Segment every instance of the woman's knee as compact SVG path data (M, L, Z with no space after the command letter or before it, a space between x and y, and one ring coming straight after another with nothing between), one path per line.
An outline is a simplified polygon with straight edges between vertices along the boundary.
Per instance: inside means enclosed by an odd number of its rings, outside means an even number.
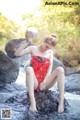
M33 68L31 67L27 67L26 72L28 74L32 74L33 72Z
M64 71L63 67L58 67L56 68L57 72L62 73L64 73Z

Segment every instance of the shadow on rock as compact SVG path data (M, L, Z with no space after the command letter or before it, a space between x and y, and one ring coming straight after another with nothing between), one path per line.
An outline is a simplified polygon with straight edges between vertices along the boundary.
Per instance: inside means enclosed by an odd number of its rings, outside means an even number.
M0 86L3 85L5 85L7 83L11 83L16 81L19 71L19 68L16 63L12 61L9 57L2 52L0 50Z

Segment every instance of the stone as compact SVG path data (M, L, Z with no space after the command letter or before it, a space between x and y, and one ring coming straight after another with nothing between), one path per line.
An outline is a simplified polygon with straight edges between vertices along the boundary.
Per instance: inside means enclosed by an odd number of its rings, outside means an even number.
M37 108L39 113L45 114L46 112L46 114L49 113L55 113L53 112L58 111L58 95L59 95L57 91L52 91L48 90L46 91L42 91L39 93L35 92L35 96L37 103ZM65 100L65 111L66 111L66 106L69 104L66 104L67 103Z
M66 76L65 83L65 91L70 92L74 92L78 94L80 94L80 74L76 73L78 74L72 74L68 76Z
M0 86L3 85L5 85L7 83L11 83L16 81L19 71L19 68L16 63L11 60L7 55L0 51Z
M21 38L19 39L15 39L8 41L6 45L5 46L5 50L7 54L10 58L16 58L15 53L18 48L24 43L25 40L26 42L25 38ZM28 46L32 45L32 44L29 40Z
M12 98L13 94L0 92L0 104L3 103L7 102L5 101L8 100L11 96Z
M58 67L63 67L65 70L65 67L62 62L55 57L53 59L53 65L52 69L54 70Z
M80 66L78 67L65 67L65 75L67 76L72 74L76 74L80 73Z
M76 72L75 68L73 67L65 67L65 75L67 76L73 74L77 73Z
M27 62L27 61L31 59L31 55L29 54L25 55L24 55L20 57L15 58L11 59L20 67L21 66L25 67L24 66L23 64Z
M30 101L29 100L29 96L28 92L25 92L19 95L18 93L16 96L14 96L9 98L6 102L8 104L13 104L14 106L13 107L13 111L15 109L16 111L17 107L16 109L14 108L16 103L17 106L18 104L23 106L23 108L20 108L20 110L24 109L24 105L25 106L27 111L26 110L26 114L25 118L27 119L32 118L30 120L35 117L33 116L36 115L35 118L36 120L36 116L39 115L43 115L45 119L47 115L47 114L51 114L52 113L53 114L58 111L58 92L54 91L47 90L49 91L43 91L39 93L38 94L35 90L35 96L38 112L39 113L36 113L32 115L32 114L29 110ZM68 101L67 103L66 99L64 103L65 108L65 112L67 112Z

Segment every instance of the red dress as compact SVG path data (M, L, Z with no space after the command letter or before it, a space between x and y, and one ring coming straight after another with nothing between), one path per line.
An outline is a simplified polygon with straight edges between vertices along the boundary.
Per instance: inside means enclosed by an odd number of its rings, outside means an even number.
M36 55L32 56L31 63L32 68L33 67L34 72L40 86L41 81L42 83L45 77L47 72L50 65L50 60L47 58L39 56L34 56ZM39 87L38 85L37 91L39 91Z

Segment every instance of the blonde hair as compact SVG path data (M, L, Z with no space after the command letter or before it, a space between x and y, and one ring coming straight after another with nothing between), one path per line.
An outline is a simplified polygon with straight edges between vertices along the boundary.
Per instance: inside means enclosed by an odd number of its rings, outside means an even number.
M53 46L56 46L58 40L58 36L55 34L51 34L53 35L49 35L45 36L44 41L45 42Z

